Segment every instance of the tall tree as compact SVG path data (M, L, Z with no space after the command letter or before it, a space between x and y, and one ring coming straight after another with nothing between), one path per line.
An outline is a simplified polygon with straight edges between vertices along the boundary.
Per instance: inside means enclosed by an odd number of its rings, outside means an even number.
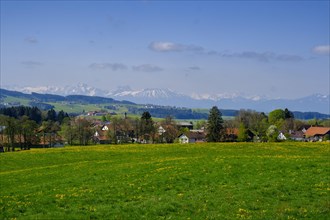
M60 134L65 138L69 145L73 145L73 140L75 139L76 135L75 131L74 133L73 123L70 118L66 117L67 118L64 118L62 122Z
M270 142L274 142L279 140L277 140L278 134L278 129L275 125L271 125L267 130L266 135L267 133L268 141Z
M178 134L177 126L175 122L171 116L167 116L161 123L161 125L164 129L165 130L164 133L159 133L160 139L159 138L160 142L166 141L164 142L168 143L173 143L176 138L177 138Z
M246 127L245 127L244 123L240 123L240 125L238 131L238 138L237 136L238 141L244 142L248 141L249 138Z
M59 110L57 117L57 121L61 124L62 124L64 119L67 118L69 118L68 114L66 113L62 110L60 112Z
M7 139L8 146L7 147L7 151L10 151L10 147L12 148L11 150L14 151L15 149L15 142L16 144L15 137L16 136L18 129L18 120L12 117L7 117L9 116L5 117L4 118L4 124L5 128L4 133L6 135Z
M223 136L223 124L224 122L222 118L222 115L219 109L215 106L211 108L208 119L207 128L207 140L210 142L220 142Z
M32 107L31 111L30 112L29 118L32 120L36 121L36 123L40 124L42 120L42 114L40 110L36 107Z
M40 131L42 135L43 146L45 149L47 140L48 139L49 143L48 141L48 146L46 147L50 147L51 145L51 132L53 124L53 122L51 121L43 121L39 129L39 131Z
M236 126L239 127L243 122L244 127L252 132L258 137L261 139L266 136L266 131L269 126L267 121L267 117L264 113L260 113L255 111L249 110L240 110L238 114L235 119Z
M268 116L269 122L272 125L277 125L283 121L284 121L285 117L285 113L284 110L280 109L275 109L277 110L274 110L269 113L269 118Z
M154 124L151 115L147 110L145 113L144 111L141 117L140 124L140 128L141 136L147 141L149 141L153 137L155 132L154 131Z
M30 149L30 147L33 143L37 142L36 134L36 130L38 126L36 122L32 120L29 120L27 116L23 116L21 119L22 132L23 136L23 149Z
M110 141L114 144L118 144L118 137L117 137L120 127L120 119L116 117L113 117L111 121L110 128L108 131L108 137L112 140Z
M76 118L74 122L74 131L76 135L74 136L78 139L78 143L81 145L88 145L89 141L91 141L92 137L94 131L92 126L92 122L87 119L86 119L82 117L78 117L80 118Z
M48 109L47 116L46 120L55 121L57 121L57 115L55 110L54 109L50 109L49 111Z
M286 108L285 109L284 111L285 119L294 119L294 114Z

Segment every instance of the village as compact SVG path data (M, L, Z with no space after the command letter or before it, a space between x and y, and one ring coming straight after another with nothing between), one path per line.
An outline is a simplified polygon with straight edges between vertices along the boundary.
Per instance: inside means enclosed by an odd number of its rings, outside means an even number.
M294 119L294 115L287 109L277 109L271 112L267 115L257 112L249 110L241 110L237 116L231 119L223 120L220 111L215 107L218 112L216 130L211 129L213 121L211 112L208 120L190 121L176 120L170 116L163 119L154 120L149 112L145 112L139 117L132 117L125 113L124 115L110 114L105 114L97 111L87 112L83 115L74 117L70 117L62 111L56 112L53 110L43 113L44 118L40 117L37 119L22 115L16 118L4 115L0 115L1 122L0 131L1 151L13 151L17 149L44 148L71 146L83 146L97 144L134 144L169 143L180 143L184 144L193 143L216 142L278 142L289 141L312 142L329 141L330 127L324 125L317 121L309 122ZM33 111L27 107L13 107L10 109L24 109L31 113ZM218 138L210 139L211 133L215 133ZM39 112L35 107L34 111Z

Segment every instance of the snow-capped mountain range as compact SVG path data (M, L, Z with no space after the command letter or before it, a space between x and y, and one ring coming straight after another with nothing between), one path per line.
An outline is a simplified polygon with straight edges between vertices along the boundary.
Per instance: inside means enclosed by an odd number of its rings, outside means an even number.
M167 105L172 106L194 108L209 108L215 105L223 109L252 109L258 111L269 112L278 108L287 108L293 111L309 111L329 114L329 101L330 99L329 94L327 95L316 94L298 99L270 99L260 96L247 96L238 93L230 94L218 94L214 95L204 94L193 94L190 96L178 93L169 89L161 89L157 88L149 89L134 90L127 86L121 87L112 91L101 90L83 83L72 86L59 87L53 86L47 86L33 87L29 86L25 87L13 86L3 86L4 89L8 89L26 93L31 93L54 94L66 96L69 95L84 95L93 96L108 97L120 100L125 100L141 104Z

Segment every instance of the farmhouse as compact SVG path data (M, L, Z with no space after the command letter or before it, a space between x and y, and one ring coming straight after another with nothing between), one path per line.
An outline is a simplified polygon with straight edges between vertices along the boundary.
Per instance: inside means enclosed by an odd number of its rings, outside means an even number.
M225 137L226 141L230 142L237 141L238 135L238 129L236 128L226 128L225 133Z
M305 133L305 136L308 140L313 141L322 141L326 135L330 135L330 127L309 127Z
M296 141L304 141L305 137L304 139L304 134L305 134L303 130L297 131L291 131L290 129L289 133L290 135L290 139Z
M180 143L201 143L206 141L206 136L204 132L205 131L199 130L192 130L187 134L181 134L178 138Z
M162 135L167 131L161 126L159 126L158 129L158 135Z
M95 131L94 136L93 134L93 138L96 143L103 144L107 144L111 143L111 140L107 134L107 131L103 130L98 130L100 131Z

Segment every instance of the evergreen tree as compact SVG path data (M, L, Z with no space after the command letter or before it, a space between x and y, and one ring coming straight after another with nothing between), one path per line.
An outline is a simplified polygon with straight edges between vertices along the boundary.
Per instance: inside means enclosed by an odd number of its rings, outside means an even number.
M62 124L64 119L67 118L69 118L68 114L66 113L62 110L60 112L59 110L57 117L57 121L61 124Z
M140 130L141 134L145 140L149 141L152 136L153 136L154 132L154 128L153 121L151 115L147 110L145 113L144 111L141 117L140 126Z
M57 121L57 115L55 110L53 109L49 110L48 109L47 116L47 120L53 121Z
M42 120L42 114L40 110L36 107L32 107L31 111L30 112L29 118L32 120L33 120L37 123L40 124Z
M224 122L222 118L222 115L219 109L215 106L211 108L210 113L208 118L207 129L207 138L208 142L217 142L221 141L223 134L222 136L223 128L223 124Z
M285 108L284 112L285 116L285 119L293 119L294 118L294 114L286 108Z

